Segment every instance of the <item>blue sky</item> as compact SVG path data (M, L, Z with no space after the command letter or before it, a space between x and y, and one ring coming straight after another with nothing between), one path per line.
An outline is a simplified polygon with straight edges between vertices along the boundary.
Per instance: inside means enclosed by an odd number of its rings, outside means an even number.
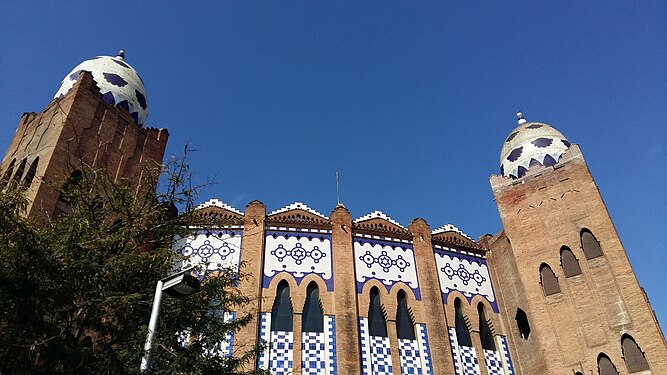
M171 135L167 156L179 155L187 142L194 150L189 160L200 181L212 179L217 182L203 191L201 201L216 197L242 210L254 198L264 202L270 212L298 200L327 215L336 205L335 170L341 171L341 199L356 218L378 208L406 226L415 217L425 218L433 228L451 222L473 237L500 231L501 226L487 177L498 172L501 143L516 125L515 111L522 110L529 121L549 122L581 147L636 272L664 326L667 322L665 233L667 229L667 64L667 4L662 1L515 2L273 1L129 2L10 2L0 5L0 83L1 148L7 146L23 111L39 111L48 104L63 77L78 63L95 55L114 55L120 48L145 81L149 103L148 126L169 128Z

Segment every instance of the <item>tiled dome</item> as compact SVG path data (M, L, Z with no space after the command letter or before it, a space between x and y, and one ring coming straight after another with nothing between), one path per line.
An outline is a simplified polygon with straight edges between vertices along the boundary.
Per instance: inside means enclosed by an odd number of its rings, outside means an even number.
M106 56L98 56L85 61L77 66L64 78L60 87L54 97L59 98L65 95L73 86L81 71L91 72L94 80L99 88L105 102L128 110L139 126L143 125L147 116L147 96L142 79L132 67L124 61L124 51L121 50L118 56L114 57Z
M500 157L500 167L502 176L509 177L514 179L523 177L530 167L535 165L552 166L558 163L560 157L570 146L570 142L558 130L547 124L536 122L527 122L519 112L519 126L512 131L505 141L503 145Z

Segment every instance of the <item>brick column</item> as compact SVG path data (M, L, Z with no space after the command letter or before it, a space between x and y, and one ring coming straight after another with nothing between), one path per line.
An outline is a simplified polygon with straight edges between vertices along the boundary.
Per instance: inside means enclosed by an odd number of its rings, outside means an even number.
M292 375L302 375L302 339L303 341L302 332L302 315L301 311L298 311L296 305L294 306L293 325L293 366Z
M331 212L332 236L332 248L334 279L334 310L336 317L337 359L338 373L343 374L360 374L360 356L358 326L358 310L356 294L356 285L354 263L354 255L352 237L352 220L349 212L344 206L340 205Z
M442 297L431 239L431 231L428 224L423 219L417 218L410 223L409 229L413 236L413 245L422 300L422 308L430 346L434 374L454 374L454 369L445 313L443 307Z
M253 319L245 326L240 329L235 335L234 349L242 348L241 353L250 350L257 344L258 325L259 321L258 317L262 301L261 297L262 287L262 272L264 248L264 236L266 209L263 203L256 200L247 205L244 218L244 227L241 252L242 256L241 261L245 261L247 265L239 270L247 276L239 282L238 291L250 299L249 303L241 307L237 313L239 317L249 313L254 315ZM254 369L257 364L253 362L246 365L243 370Z

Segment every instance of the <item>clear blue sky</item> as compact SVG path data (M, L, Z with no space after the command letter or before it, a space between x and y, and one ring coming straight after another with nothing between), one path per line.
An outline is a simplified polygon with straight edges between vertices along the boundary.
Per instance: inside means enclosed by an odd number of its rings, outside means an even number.
M189 161L201 180L212 177L217 183L203 192L201 200L217 197L242 210L250 200L261 199L270 211L299 200L327 215L336 206L335 171L340 170L342 201L356 218L378 208L406 226L415 217L424 217L433 228L451 222L475 238L486 233L496 234L501 227L487 177L499 169L499 153L503 140L516 125L515 112L522 109L529 121L548 122L581 146L640 281L646 289L663 327L667 325L666 268L667 196L667 3L661 1L464 2L323 1L80 2L14 2L0 4L0 123L0 150L7 146L22 113L44 109L56 91L62 78L79 62L96 55L114 55L121 48L146 83L149 105L148 126L168 128L171 134L167 155L179 155L187 142L196 150Z

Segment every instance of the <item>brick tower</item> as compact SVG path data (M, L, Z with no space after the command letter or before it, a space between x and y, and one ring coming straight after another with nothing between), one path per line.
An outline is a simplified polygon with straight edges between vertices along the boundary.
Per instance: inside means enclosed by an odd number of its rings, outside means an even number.
M519 125L505 141L501 154L501 175L493 175L490 180L504 229L489 241L488 257L503 319L509 331L510 343L518 374L660 374L667 368L667 347L646 295L638 283L605 205L578 146L570 144L562 134L547 124L526 121L519 112Z
M142 80L134 69L124 61L124 53L122 50L117 57L99 56L81 63L65 77L55 97L41 113L24 113L0 167L3 180L7 183L24 184L29 202L26 214L37 219L67 211L67 203L60 198L59 188L84 165L105 169L116 180L126 180L134 186L141 178L145 167L158 166L162 161L168 137L166 129L143 128L147 113L147 98Z

